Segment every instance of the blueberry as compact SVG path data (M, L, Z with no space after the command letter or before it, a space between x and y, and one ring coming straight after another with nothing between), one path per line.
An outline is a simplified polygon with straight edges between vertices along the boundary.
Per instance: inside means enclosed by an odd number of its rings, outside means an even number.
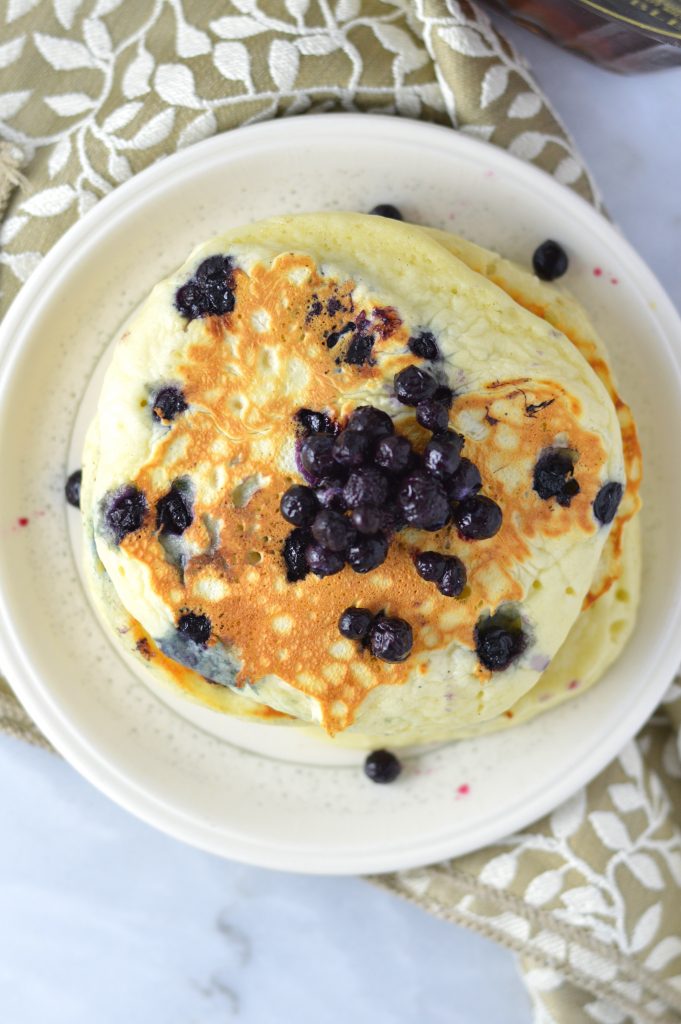
M439 478L449 477L457 470L460 460L460 454L464 441L462 436L451 431L446 431L435 436L426 444L423 456L423 464L427 471Z
M336 464L334 458L334 439L327 434L317 434L304 439L300 445L299 454L299 459L302 470L307 479L314 481L333 471Z
M105 499L105 521L116 543L120 544L124 537L140 529L146 518L148 507L144 494L137 488L131 485L122 488L111 496Z
M309 525L318 510L319 504L313 490L309 487L301 485L293 485L282 496L280 504L280 510L283 517L287 522L297 526L304 526Z
M394 433L394 425L390 416L382 410L372 406L361 406L356 408L350 416L346 429L353 431L359 431L366 432L373 440L377 440L384 436L388 436Z
M206 645L211 635L211 622L208 616L204 615L198 615L192 612L188 612L180 616L177 626L178 631L184 638L202 646Z
M396 756L392 753L386 750L378 750L371 753L366 757L364 765L364 771L366 775L371 781L381 784L386 784L394 782L402 771L402 765Z
M156 528L161 534L180 535L192 524L194 516L189 497L185 489L180 487L174 482L167 494L160 498L156 505Z
M287 571L287 581L292 582L297 582L305 578L309 571L309 567L305 555L306 548L311 544L311 536L308 530L297 528L292 531L285 540L282 552Z
M354 509L351 515L351 520L353 525L361 534L368 535L376 533L381 529L384 521L384 515L377 507L367 504L358 506Z
M457 556L452 556L447 559L447 563L443 574L438 584L438 589L444 596L451 597L458 597L461 593L466 585L467 577L466 569L464 563Z
M528 639L522 629L522 624L517 616L514 617L499 609L495 614L481 617L474 630L475 645L479 660L484 667L492 671L503 671L518 657L522 654L527 645Z
M571 500L580 490L578 482L572 478L574 471L574 456L570 450L553 448L544 451L540 456L535 466L533 474L533 488L540 498L547 500L555 497L559 504L564 507L569 507Z
M423 472L416 471L404 479L398 493L398 500L408 524L412 526L430 531L436 531L445 525L450 515L450 507L444 490L439 481Z
M382 529L385 534L391 535L405 528L406 524L406 520L402 508L396 504L390 504L382 509Z
M447 557L438 552L432 551L425 551L418 554L415 558L415 565L418 574L426 581L439 583L442 578L447 566Z
M453 519L460 536L467 540L480 540L487 539L493 536L499 531L502 521L502 513L500 507L490 498L480 495L475 495L461 501L455 508L453 512Z
M349 521L339 512L331 510L322 510L316 516L311 527L311 532L316 542L323 547L334 552L341 552L346 548L354 535L354 531Z
M235 303L233 267L230 257L220 255L215 255L202 262L191 279L183 286L178 289L175 296L175 305L180 314L190 320L206 316L221 315L233 311Z
M368 504L380 506L385 502L388 490L386 476L375 467L363 467L351 473L344 487L343 496L348 507L354 509L361 505Z
M481 476L476 466L467 458L462 457L457 468L454 473L445 483L448 496L452 501L462 501L479 491L482 485Z
M416 412L416 418L418 423L426 429L434 433L444 432L448 427L449 419L448 409L445 404L434 399L430 399L421 402L417 405Z
M344 512L347 508L343 495L343 482L337 479L324 477L320 480L316 487L316 496L319 503L323 508L330 508Z
M324 434L335 435L338 431L338 427L327 414L315 411L306 408L302 408L295 414L295 418L302 427L306 434Z
M538 247L533 254L532 261L534 272L541 280L551 281L565 274L568 268L568 257L563 247L553 240L547 240Z
M153 418L163 422L168 422L173 420L179 415L187 410L188 406L183 393L179 387L173 386L168 386L159 390L152 399L151 403Z
M336 574L342 570L344 566L344 558L339 554L326 548L319 544L311 544L305 550L305 556L309 570L317 576L321 578Z
M363 432L346 429L337 436L334 443L333 456L337 463L345 466L354 467L362 465L367 459L369 451L370 441L369 435Z
M338 621L338 627L341 634L345 637L352 640L360 640L365 637L374 618L373 614L368 610L356 607L348 607L341 615Z
M408 343L409 350L415 355L426 360L433 361L441 357L434 335L428 331L422 331L417 335L410 337Z
M347 561L354 572L362 574L372 571L384 562L388 551L388 542L384 535L377 534L372 536L364 536L356 539L349 546L347 552Z
M369 647L372 654L379 659L390 662L400 662L405 660L411 652L413 644L413 635L411 626L404 619L379 616L374 619L369 631Z
M595 517L604 525L611 523L616 514L623 495L624 489L621 483L611 482L604 485L599 491L593 504L593 509Z
M374 450L374 462L388 473L393 474L401 474L408 468L412 451L410 442L405 436L393 435L380 439Z
M398 208L391 204L379 204L369 211L370 215L375 215L390 219L401 221L404 219L402 214Z
M65 485L65 494L67 502L75 508L80 508L80 497L82 477L82 470L78 469L69 475Z
M350 342L346 350L343 361L347 364L361 366L375 362L372 359L372 352L374 341L374 335L361 332L357 332Z
M394 380L395 394L399 401L404 405L416 406L421 402L432 398L437 387L437 383L429 372L414 365L410 365L396 374Z

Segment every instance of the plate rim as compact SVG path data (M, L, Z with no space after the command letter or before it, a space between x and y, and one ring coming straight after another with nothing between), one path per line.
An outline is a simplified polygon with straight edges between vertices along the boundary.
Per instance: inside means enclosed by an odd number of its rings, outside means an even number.
M643 724L660 701L677 668L681 650L681 602L671 616L651 674L658 678L627 711L618 717L591 756L574 766L565 778L534 798L523 814L515 807L467 830L463 836L450 832L440 839L429 838L427 855L412 838L378 850L330 855L328 848L269 842L201 823L145 790L120 765L101 754L85 732L75 728L13 634L11 613L0 577L0 652L2 667L19 700L56 749L91 783L131 813L174 837L218 855L267 868L321 874L357 874L412 868L476 850L543 817L597 775ZM291 143L292 130L307 136L309 141L323 144L324 132L342 116L350 132L371 134L383 130L389 142L449 150L452 157L469 157L536 182L537 188L554 194L563 207L571 208L600 232L622 260L634 264L637 293L645 290L655 304L650 313L657 322L681 391L681 319L661 283L624 237L588 202L535 165L524 162L500 148L447 127L385 115L332 113L269 121L224 132L165 157L111 191L61 236L18 292L0 325L0 404L23 346L12 341L19 328L28 336L39 307L53 297L76 255L79 239L111 228L145 200L147 192L161 186L169 175L176 182L192 174L194 161L220 160L226 146L234 153L235 131L239 138L238 156ZM37 294L35 310L30 305Z

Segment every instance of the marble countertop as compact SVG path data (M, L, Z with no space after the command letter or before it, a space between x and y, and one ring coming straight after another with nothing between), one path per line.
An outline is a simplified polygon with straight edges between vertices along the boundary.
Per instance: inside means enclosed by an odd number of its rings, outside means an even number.
M510 954L482 938L434 918L358 879L306 877L268 872L227 862L182 845L127 815L54 756L0 736L3 836L0 846L0 986L3 1024L218 1024L237 1018L247 1024L345 1024L349 1020L379 1024L462 1024L529 1024L532 1010ZM610 214L656 272L677 305L681 307L681 140L670 131L681 104L681 71L626 79L598 70L513 27L509 32L578 142L604 194Z

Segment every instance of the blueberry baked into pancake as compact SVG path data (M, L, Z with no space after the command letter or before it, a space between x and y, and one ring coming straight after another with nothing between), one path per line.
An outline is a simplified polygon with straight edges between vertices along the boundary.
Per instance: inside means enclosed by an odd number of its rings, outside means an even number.
M336 213L283 217L234 230L199 247L177 272L156 286L118 340L85 449L81 496L91 588L115 641L147 666L151 677L220 712L286 725L356 746L401 745L465 736L518 723L593 684L621 650L633 624L639 587L638 523L640 455L632 416L614 389L605 351L583 311L567 293L470 242L382 217Z

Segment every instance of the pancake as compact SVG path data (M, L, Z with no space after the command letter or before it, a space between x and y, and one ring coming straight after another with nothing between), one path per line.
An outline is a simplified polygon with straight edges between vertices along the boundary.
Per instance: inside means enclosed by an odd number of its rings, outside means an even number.
M101 564L99 591L108 590L107 603L124 609L129 631L141 633L144 662L171 680L176 666L191 678L194 698L237 715L226 695L322 725L329 734L388 737L395 743L453 736L504 715L536 687L578 619L600 572L612 581L621 572L603 555L612 530L594 520L592 504L604 483L626 483L624 449L614 399L569 338L466 265L466 255L410 226L351 214L286 218L242 229L200 247L179 272L156 288L121 338L102 392L91 448L97 454L83 467L92 480L83 506L93 534L92 565ZM504 510L501 531L487 541L462 541L450 528L433 535L410 529L394 536L385 564L361 577L350 572L287 584L281 550L287 527L278 513L279 497L290 483L301 481L295 459L295 412L301 408L323 409L341 423L357 405L370 404L389 412L399 430L421 448L427 435L392 392L393 374L416 361L406 342L424 329L432 332L443 355L437 370L456 392L449 425L465 436L464 454L481 469L484 489ZM117 542L106 522L107 507L122 488L135 487L150 511L178 480L188 481L195 519L174 550L158 533L151 510L139 528ZM414 627L414 651L402 664L382 663L337 634L338 613L350 603L404 617ZM175 297L206 259L228 254L234 282L234 310L188 321L175 307ZM508 669L492 673L481 665L475 650L475 624L499 607L513 608L527 636L527 647ZM565 509L532 490L532 469L542 452L552 445L576 451L580 491ZM469 586L460 599L446 598L413 571L413 554L426 546L461 555L468 570ZM188 610L211 619L211 642L198 652L178 638L177 620ZM153 403L161 389L179 387L187 407L171 423L153 418ZM372 341L366 362L356 362L357 329L329 349L328 340L346 327L350 312ZM603 620L607 586L593 603Z

